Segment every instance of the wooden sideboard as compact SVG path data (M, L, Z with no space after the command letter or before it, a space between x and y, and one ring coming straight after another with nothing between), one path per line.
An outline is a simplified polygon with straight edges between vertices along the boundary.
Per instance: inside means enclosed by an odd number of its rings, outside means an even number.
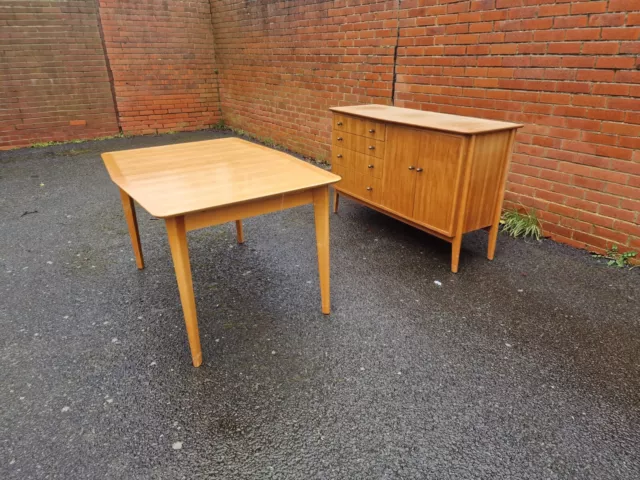
M334 214L338 211L339 196L343 195L447 241L452 244L451 272L457 272L462 238L463 234L480 229L489 229L488 259L494 258L506 178L516 130L523 125L511 123L379 105L333 107L332 171L343 178L335 185Z

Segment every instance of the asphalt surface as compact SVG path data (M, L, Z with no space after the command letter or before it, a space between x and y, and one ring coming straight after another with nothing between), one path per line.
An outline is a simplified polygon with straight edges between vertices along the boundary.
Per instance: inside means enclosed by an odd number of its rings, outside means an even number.
M485 260L487 236L482 231L464 238L459 275L449 273L449 245L345 199L331 220L332 314L326 318L320 312L312 207L306 206L245 221L246 245L236 246L233 223L188 234L204 359L202 368L192 368L164 223L138 210L146 269L137 271L117 192L100 160L99 152L216 137L216 131L153 137L144 137L0 152L0 479L636 479L640 476L640 271L610 268L580 251L548 241L537 243L500 237L495 262Z

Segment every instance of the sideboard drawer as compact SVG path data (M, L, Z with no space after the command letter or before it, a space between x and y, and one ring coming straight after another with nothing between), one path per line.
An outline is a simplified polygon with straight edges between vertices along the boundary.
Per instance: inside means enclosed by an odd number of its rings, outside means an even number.
M384 141L385 137L385 124L366 119L363 119L346 115L338 114L334 114L334 118L333 122L334 126L333 130L365 137L372 138L377 140Z
M350 169L357 173L370 177L381 178L382 174L383 160L380 158L340 148L339 146L334 146L332 153L332 164L337 164Z
M382 158L384 155L385 142L377 140L342 132L338 130L333 130L333 146L334 150L339 149L346 149L372 156Z
M335 163L332 167L332 172L342 177L342 180L335 184L339 188L343 190L347 193L359 198L369 201L369 202L379 204L382 197L382 186L381 181L377 178L356 173L353 170Z

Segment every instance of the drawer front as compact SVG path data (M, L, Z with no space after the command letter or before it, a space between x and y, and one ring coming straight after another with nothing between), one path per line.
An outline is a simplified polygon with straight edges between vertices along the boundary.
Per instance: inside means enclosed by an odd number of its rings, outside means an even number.
M359 174L370 177L378 178L382 178L383 163L383 159L341 148L338 146L334 146L332 150L332 164L337 164L350 169Z
M364 119L336 113L333 117L333 129L345 133L350 133L356 135L374 139L384 141L385 137L385 124L373 121L374 120Z
M382 158L384 154L384 142L377 140L342 132L338 130L333 130L333 144L334 150L339 149L346 149L372 156Z
M354 196L372 203L379 204L382 197L381 181L376 178L356 173L354 170L343 166L343 165L336 164L332 166L332 172L342 177L342 180L335 184L337 187Z

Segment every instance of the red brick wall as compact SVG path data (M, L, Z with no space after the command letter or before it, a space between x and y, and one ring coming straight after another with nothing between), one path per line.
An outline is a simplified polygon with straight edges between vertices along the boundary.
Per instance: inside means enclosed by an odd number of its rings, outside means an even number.
M214 64L214 49L210 8L208 0L141 0L99 0L101 17L106 47L112 71L121 127L124 133L136 134L159 133L175 130L194 130L214 125L220 118L217 77Z
M344 1L291 1L283 2L231 0L212 0L212 5L217 64L221 72L222 108L225 121L231 125L286 145L297 151L327 159L329 151L330 118L327 110L330 106L365 103L389 103L391 98L394 50L397 34L397 13L395 1L366 1L364 5L347 7Z
M508 183L507 202L536 207L546 232L555 239L582 248L599 251L613 244L640 251L640 2L636 0L553 1L547 0L406 0L399 2L336 2L211 0L218 65L221 70L222 108L227 122L263 137L269 137L303 154L325 157L330 147L330 106L371 102L392 103L392 90L398 106L514 121L527 124L519 133ZM392 79L398 17L399 27L395 85Z
M94 0L42 1L11 0L0 3L0 149L29 145L36 142L56 141L112 135L118 132L116 119L103 50L97 26L97 8Z

